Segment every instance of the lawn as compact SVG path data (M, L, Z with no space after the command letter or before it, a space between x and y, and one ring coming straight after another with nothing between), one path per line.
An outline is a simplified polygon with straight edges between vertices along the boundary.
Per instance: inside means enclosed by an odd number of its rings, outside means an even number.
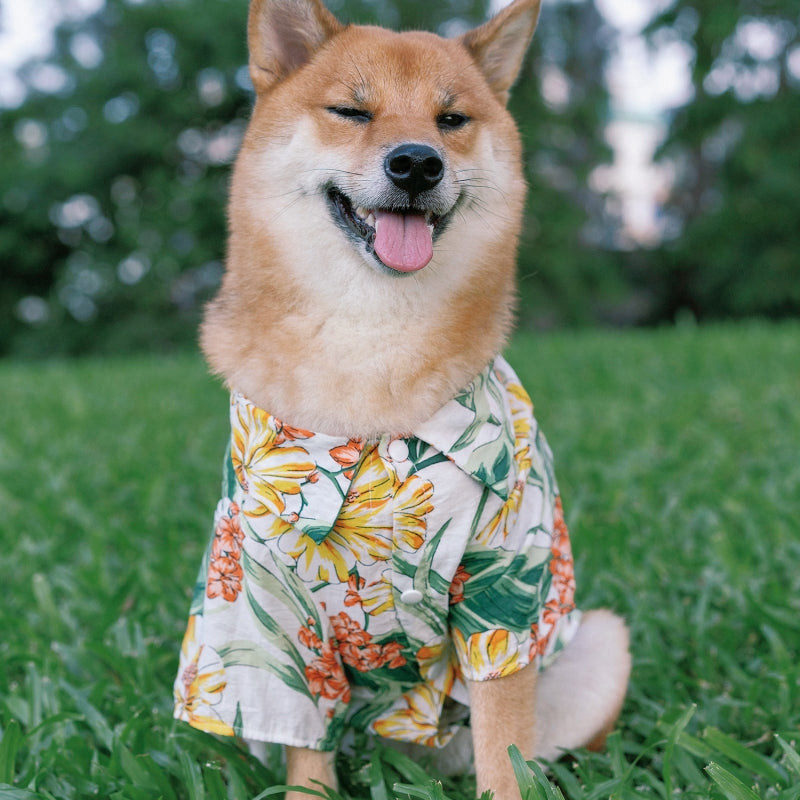
M575 546L581 606L610 606L628 617L633 637L634 673L620 725L604 755L583 753L552 766L549 781L520 764L520 782L529 797L602 798L800 798L800 324L748 325L641 332L519 335L507 352L533 396L538 417L555 451L560 485ZM193 582L209 531L226 434L227 397L196 357L0 364L0 533L4 584L0 623L0 798L251 799L283 780L277 753L262 767L234 740L219 741L171 720L171 687ZM469 778L435 784L433 769L377 746L370 754L342 759L342 797L384 800L390 797L469 798L474 787Z

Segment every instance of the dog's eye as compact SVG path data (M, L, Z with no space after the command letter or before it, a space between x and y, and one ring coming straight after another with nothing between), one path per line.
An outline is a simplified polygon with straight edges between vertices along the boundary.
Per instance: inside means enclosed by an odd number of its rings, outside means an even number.
M440 114L437 118L437 124L441 130L454 130L464 127L469 121L469 117L463 113L455 112Z
M367 122L371 121L373 117L372 113L364 109L344 106L329 106L326 110L333 114L359 122Z

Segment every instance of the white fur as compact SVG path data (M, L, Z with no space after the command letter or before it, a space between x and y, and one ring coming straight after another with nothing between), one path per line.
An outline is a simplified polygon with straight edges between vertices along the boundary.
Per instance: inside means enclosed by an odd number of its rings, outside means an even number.
M628 650L629 638L627 628L621 619L607 610L596 610L584 614L579 628L574 638L553 664L540 675L536 693L536 717L535 722L537 737L535 756L549 761L559 757L564 749L583 747L615 720L624 699L631 667L631 658Z

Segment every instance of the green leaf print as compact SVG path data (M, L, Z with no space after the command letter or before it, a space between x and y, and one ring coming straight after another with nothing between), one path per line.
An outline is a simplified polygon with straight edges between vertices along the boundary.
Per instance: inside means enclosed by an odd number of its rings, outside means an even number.
M200 570L193 590L193 594L190 609L189 616L202 616L204 608L204 604L207 585L211 545L209 544L204 554Z
M425 546L421 559L417 565L408 561L399 549L395 550L392 556L392 566L395 571L413 579L413 587L429 598L431 589L440 596L446 596L450 584L432 568L432 562L444 534L451 520L447 520ZM439 606L431 601L410 606L403 605L404 611L420 620L437 636L445 635L447 628L447 622L445 613L446 601ZM399 590L393 586L394 599L397 608L400 595ZM414 645L419 646L423 642L419 642Z
M301 626L306 626L309 618L313 619L317 630L323 629L315 604L309 593L306 585L293 570L276 558L272 551L268 554L275 572L270 571L267 567L254 559L245 551L243 551L243 564L249 579L262 589L280 600L282 604L291 610Z
M432 563L445 532L449 526L451 520L447 520L426 545L421 559L416 569L413 580L414 588L426 594L428 585L440 594L445 594L449 589L449 583L432 569Z
M222 497L226 497L233 500L235 493L239 487L238 481L233 464L231 453L231 443L229 440L226 450L223 464Z
M336 706L334 714L327 727L325 736L319 740L315 749L329 752L335 750L338 746L347 726L346 718L343 712L348 706L340 701Z
M305 672L305 662L292 639L286 634L282 628L263 608L253 596L248 586L247 591L247 597L255 619L262 629L262 635L281 652L285 653L294 663L303 675Z
M240 703L237 702L236 712L234 720L233 727L235 735L241 737L243 734L243 721Z
M513 466L513 460L514 440L505 436L506 430L502 435L492 442L488 442L476 448L467 462L467 469L485 484L491 488L493 492L503 499L509 499L508 478Z
M329 525L325 526L317 526L313 525L308 527L303 528L303 532L317 544L321 544L331 532L332 526Z
M524 632L539 618L543 596L543 585L549 578L546 555L544 560L539 561L524 554L515 556L509 553L499 559L497 552L472 550L466 553L462 563L465 570L470 576L464 583L464 600L450 607L451 624L460 629L465 636L495 628Z
M289 665L280 663L270 653L246 640L232 642L218 651L225 667L238 666L251 667L271 673L292 689L316 701L309 690L305 676L304 667L301 672ZM240 712L237 704L237 718Z
M453 399L468 410L474 412L474 419L467 427L451 449L455 452L472 444L483 427L488 424L500 427L500 422L490 401L494 400L499 411L505 408L502 395L493 381L491 370L485 370L463 391Z

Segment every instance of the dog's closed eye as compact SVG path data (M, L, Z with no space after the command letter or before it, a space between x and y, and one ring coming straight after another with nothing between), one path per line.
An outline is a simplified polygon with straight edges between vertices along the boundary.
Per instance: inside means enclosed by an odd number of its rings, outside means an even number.
M360 108L344 106L330 106L325 109L333 114L344 118L351 119L360 123L365 123L371 121L373 117L372 113L364 109Z

